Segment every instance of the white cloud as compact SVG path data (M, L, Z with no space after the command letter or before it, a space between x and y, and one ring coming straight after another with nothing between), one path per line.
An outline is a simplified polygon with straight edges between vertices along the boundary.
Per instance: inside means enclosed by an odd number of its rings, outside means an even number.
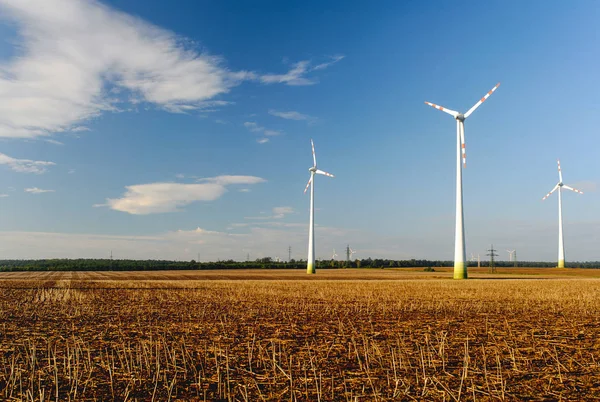
M188 41L171 32L92 0L46 0L42 2L30 0L0 0L0 12L5 20L12 20L18 32L17 56L0 65L0 137L35 138L57 132L76 132L90 130L81 123L108 111L123 111L136 104L146 102L170 112L181 113L204 109L210 110L230 103L215 98L226 93L244 81L257 81L267 84L308 85L316 82L303 76L311 70L309 61L299 61L285 74L258 74L246 71L231 71L225 67L222 58L197 51L191 48ZM319 64L312 70L325 68L328 63Z
M65 144L61 142L53 139L46 139L45 141L52 144L57 145L61 145L61 146Z
M220 176L216 177L200 179L201 183L193 184L169 183L155 183L126 186L127 191L121 198L107 199L105 204L97 204L93 206L107 206L114 210L125 212L138 215L179 211L184 206L197 201L212 201L221 197L227 190L226 186L240 184L247 185L265 182L263 178L252 176Z
M255 122L245 122L244 125L249 131L254 132L260 132L264 131L265 128L260 126Z
M68 174L74 174L76 170L74 169L69 169Z
M197 180L200 182L206 182L213 183L225 186L225 185L240 184L256 184L265 182L266 180L259 177L253 176L231 175L222 175L217 177L207 178L201 178Z
M272 215L266 215L265 211L261 212L262 216L250 217L244 217L244 219L251 220L261 220L280 219L284 218L288 214L296 213L292 207L286 206L281 207L274 207L272 210Z
M295 63L291 69L287 73L283 74L267 74L263 75L258 79L262 82L267 84L274 83L283 83L289 85L295 86L308 85L312 85L316 83L316 81L309 79L303 76L309 71L310 62L305 60Z
M10 167L12 171L23 173L32 173L41 174L47 172L47 167L55 165L55 162L41 161L37 161L26 159L16 159L2 153L0 153L0 165L6 165Z
M91 131L88 127L82 126L76 126L72 128L71 127L70 131L75 132L80 132Z
M238 190L240 192L248 192L252 191L248 188L243 188Z
M10 197L9 196L8 194L0 194L0 198Z
M284 119L293 120L306 120L311 121L316 119L314 117L294 111L290 111L284 112L271 109L267 112L270 114Z
M270 141L269 140L268 138L261 138L256 140L259 144L264 144Z
M276 136L281 134L281 132L276 130L267 129L267 128L259 125L255 122L245 122L244 125L249 131L263 134L266 136ZM259 140L260 143L267 142L267 141L260 142Z
M283 218L286 214L290 214L295 212L295 211L292 207L286 206L282 206L284 207L277 207L273 208L273 210L274 218L278 219Z
M312 70L321 70L325 69L334 64L340 61L346 57L343 55L335 55L337 56L332 56L330 61L316 65Z
M181 179L185 178L185 175L180 173L179 173L175 175L176 178Z
M292 67L286 74L266 74L259 77L259 81L269 84L270 83L282 83L293 86L312 85L317 83L317 80L305 77L305 75L312 71L316 71L325 69L343 59L346 56L340 55L330 57L330 61L311 67L311 62L307 60L300 61L292 65Z
M33 188L25 188L24 191L29 193L36 194L46 193L51 192L55 192L55 190L42 189L35 187L31 187Z

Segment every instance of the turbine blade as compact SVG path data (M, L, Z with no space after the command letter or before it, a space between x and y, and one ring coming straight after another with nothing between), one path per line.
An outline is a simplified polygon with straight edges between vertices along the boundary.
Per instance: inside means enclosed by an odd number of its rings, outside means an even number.
M542 198L542 201L546 199L559 187L558 184L547 194L547 195Z
M560 163L560 160L557 160L558 168L559 177L559 181L562 183L563 180L562 175Z
M583 194L583 192L579 190L566 185L563 185L563 188L573 191L580 194Z
M463 168L466 168L466 147L465 138L464 127L464 123L460 122L458 123L462 126L460 128L461 148L463 163Z
M315 167L317 166L315 150L314 143L312 139L311 140L312 153L313 159L313 167Z
M314 172L317 174L325 175L326 176L331 177L335 177L334 175L318 169Z
M493 88L482 98L466 113L464 115L465 118L468 118L487 98L499 87L500 83L499 83Z
M313 177L313 175L310 176L312 177L310 177L308 182L304 190L304 192L305 194L310 185L312 181Z
M425 102L426 104L431 106L437 109L447 113L451 115L456 118L457 117L459 113L457 112L443 107L429 102Z

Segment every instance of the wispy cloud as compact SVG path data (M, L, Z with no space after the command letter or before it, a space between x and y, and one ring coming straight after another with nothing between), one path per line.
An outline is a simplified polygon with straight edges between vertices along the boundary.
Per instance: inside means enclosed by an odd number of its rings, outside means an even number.
M248 130L252 132L261 133L267 136L274 136L279 135L282 133L280 131L268 129L265 127L259 125L255 122L245 122L244 125Z
M272 211L274 215L273 217L277 219L280 219L285 217L285 215L294 213L296 211L291 207L287 206L283 206L281 207L274 207Z
M319 64L314 67L313 66L313 70L321 70L325 69L338 62L345 58L345 56L343 55L335 55L337 56L332 56L330 61Z
M14 22L19 34L18 56L0 65L0 89L2 96L0 103L0 137L36 138L58 132L79 132L88 130L83 123L106 112L127 110L133 105L145 102L172 113L186 113L198 110L208 111L231 103L216 99L244 81L254 81L266 84L309 85L317 81L304 77L308 72L325 68L334 62L322 63L312 68L309 61L299 61L285 74L259 74L247 71L231 71L225 66L222 58L194 50L185 39L141 19L116 10L93 0L45 0L42 7L37 1L0 0L0 12L4 19Z
M260 76L259 80L263 83L269 84L274 83L282 83L293 86L314 85L316 81L309 79L303 76L309 71L310 62L306 60L295 63L292 67L287 73L283 74L267 74Z
M273 207L271 215L267 215L265 212L261 212L262 216L244 217L244 219L251 220L261 220L280 219L284 218L286 215L291 214L296 212L292 207L286 206L281 207Z
M200 179L198 184L165 183L152 183L127 186L125 194L120 198L113 199L108 198L105 204L96 204L94 207L107 206L114 210L125 212L132 214L139 215L180 211L182 207L197 201L213 201L221 197L227 190L227 186L240 184L247 185L262 183L265 179L253 176L243 176L227 175Z
M0 194L0 198L10 197L9 196L8 194Z
M61 142L53 139L46 139L45 141L52 144L56 145L60 145L61 146L65 144Z
M330 57L329 61L312 66L310 60L304 60L293 64L291 69L286 74L266 74L259 77L259 81L269 84L272 83L281 83L292 86L296 86L313 85L317 83L317 79L305 77L307 74L313 71L323 70L342 60L346 56L340 55Z
M75 132L80 132L91 131L88 127L82 126L76 126L72 128L71 127L70 131Z
M262 138L255 140L260 144L264 144L270 141L269 140L269 139L265 137L266 138Z
M36 194L46 193L51 192L55 192L55 190L44 189L36 188L38 187L34 187L30 188L25 188L24 191L29 193Z
M316 120L316 118L305 114L300 113L296 111L289 111L285 112L271 109L267 112L270 114L284 119L301 121L303 120L308 121L312 121Z
M23 173L32 173L41 174L46 172L48 166L52 166L56 163L45 161L37 161L26 159L17 159L4 154L0 153L0 165L5 165L9 166L12 171Z

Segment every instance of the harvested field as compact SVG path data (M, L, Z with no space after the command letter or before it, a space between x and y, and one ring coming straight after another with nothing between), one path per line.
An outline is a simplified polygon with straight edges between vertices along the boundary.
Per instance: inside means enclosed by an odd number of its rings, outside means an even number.
M0 398L4 400L157 400L315 401L468 400L577 400L600 398L600 295L600 280L593 277L600 271L543 269L533 270L507 270L492 275L469 270L476 280L453 281L449 270L424 274L415 270L330 270L309 276L299 271L70 272L0 273Z

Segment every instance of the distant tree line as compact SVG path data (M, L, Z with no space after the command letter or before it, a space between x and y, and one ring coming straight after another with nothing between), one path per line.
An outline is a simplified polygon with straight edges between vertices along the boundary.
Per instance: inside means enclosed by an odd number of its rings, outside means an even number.
M0 260L0 271L142 271L165 270L205 270L228 269L306 269L306 260L293 260L286 262L278 262L268 257L249 261L241 261L228 260L209 262L156 260L92 259L52 259L30 260ZM453 261L427 260L396 260L367 258L348 261L330 260L317 260L317 269L350 268L409 268L448 267L453 266ZM551 268L556 266L556 262L530 261L520 261L518 267L528 267ZM600 260L591 262L566 262L568 268L600 268ZM515 263L506 261L495 261L496 267L513 267ZM488 267L488 261L481 261L481 267ZM477 264L470 261L469 266L473 267Z

